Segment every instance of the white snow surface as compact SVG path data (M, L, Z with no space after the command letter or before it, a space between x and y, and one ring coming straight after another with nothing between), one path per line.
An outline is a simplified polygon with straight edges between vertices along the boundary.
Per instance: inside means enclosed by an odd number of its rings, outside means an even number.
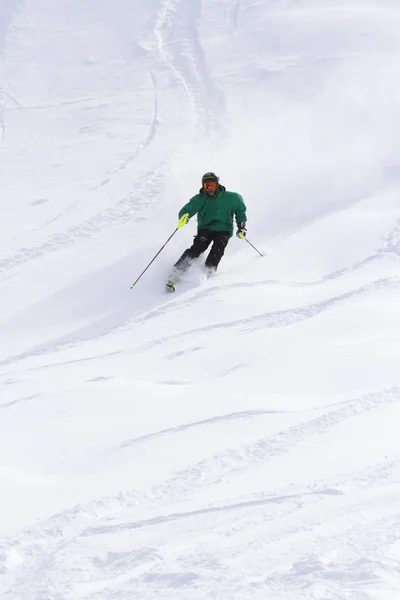
M398 600L400 591L400 0L0 0L0 599L9 600ZM178 210L198 189L203 171L215 170L228 189L241 192L248 206L248 239L266 255L262 259L248 244L233 237L216 276L206 279L199 260L173 296L164 290L165 277L196 231L194 219L172 239L133 290L129 287L176 228Z

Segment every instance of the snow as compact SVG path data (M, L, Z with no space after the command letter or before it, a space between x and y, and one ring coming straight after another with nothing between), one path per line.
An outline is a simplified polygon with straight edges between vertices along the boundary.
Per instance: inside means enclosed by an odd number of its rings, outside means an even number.
M400 157L399 126L400 11L397 0L317 0L60 0L0 1L0 598L6 600L266 600L395 600L400 591L400 368ZM206 277L199 262L171 296L162 288L166 275L195 232L194 220L178 231L134 289L129 287L176 228L178 209L197 191L202 172L214 169L228 188L242 193L248 206L248 237L265 256L233 237L216 276Z

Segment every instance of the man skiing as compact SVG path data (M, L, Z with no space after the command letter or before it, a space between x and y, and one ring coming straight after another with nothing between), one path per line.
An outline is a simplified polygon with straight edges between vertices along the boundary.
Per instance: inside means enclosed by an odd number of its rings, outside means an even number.
M185 225L191 217L197 214L198 230L191 247L186 249L174 266L174 270L166 285L170 291L175 291L174 285L179 280L179 276L186 271L194 259L198 258L213 243L205 262L206 269L210 272L216 271L230 238L233 234L233 218L235 217L237 228L236 236L245 240L246 232L246 206L241 195L235 192L227 191L225 187L219 183L219 178L212 172L206 172L202 178L202 186L198 193L185 204L179 212L179 227Z

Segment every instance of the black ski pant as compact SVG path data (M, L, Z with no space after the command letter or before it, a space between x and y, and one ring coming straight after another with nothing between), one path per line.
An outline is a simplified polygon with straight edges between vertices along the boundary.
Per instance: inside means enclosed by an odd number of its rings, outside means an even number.
M190 265L193 260L199 257L202 253L206 251L212 241L212 247L206 259L205 264L210 270L216 270L231 236L230 232L226 231L214 231L204 228L200 228L194 238L193 245L183 253L174 266L177 271L184 272Z

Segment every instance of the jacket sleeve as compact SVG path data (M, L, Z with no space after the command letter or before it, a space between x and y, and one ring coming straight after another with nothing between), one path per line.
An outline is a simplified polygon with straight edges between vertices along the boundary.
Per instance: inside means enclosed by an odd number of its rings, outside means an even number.
M243 198L240 194L236 194L236 200L234 205L234 209L236 224L238 225L242 223L246 223L247 219L246 210L247 210Z
M197 194L191 198L188 203L183 206L179 212L179 218L181 218L184 214L189 213L189 218L193 217L196 213L200 211L203 205L203 199L200 194Z

